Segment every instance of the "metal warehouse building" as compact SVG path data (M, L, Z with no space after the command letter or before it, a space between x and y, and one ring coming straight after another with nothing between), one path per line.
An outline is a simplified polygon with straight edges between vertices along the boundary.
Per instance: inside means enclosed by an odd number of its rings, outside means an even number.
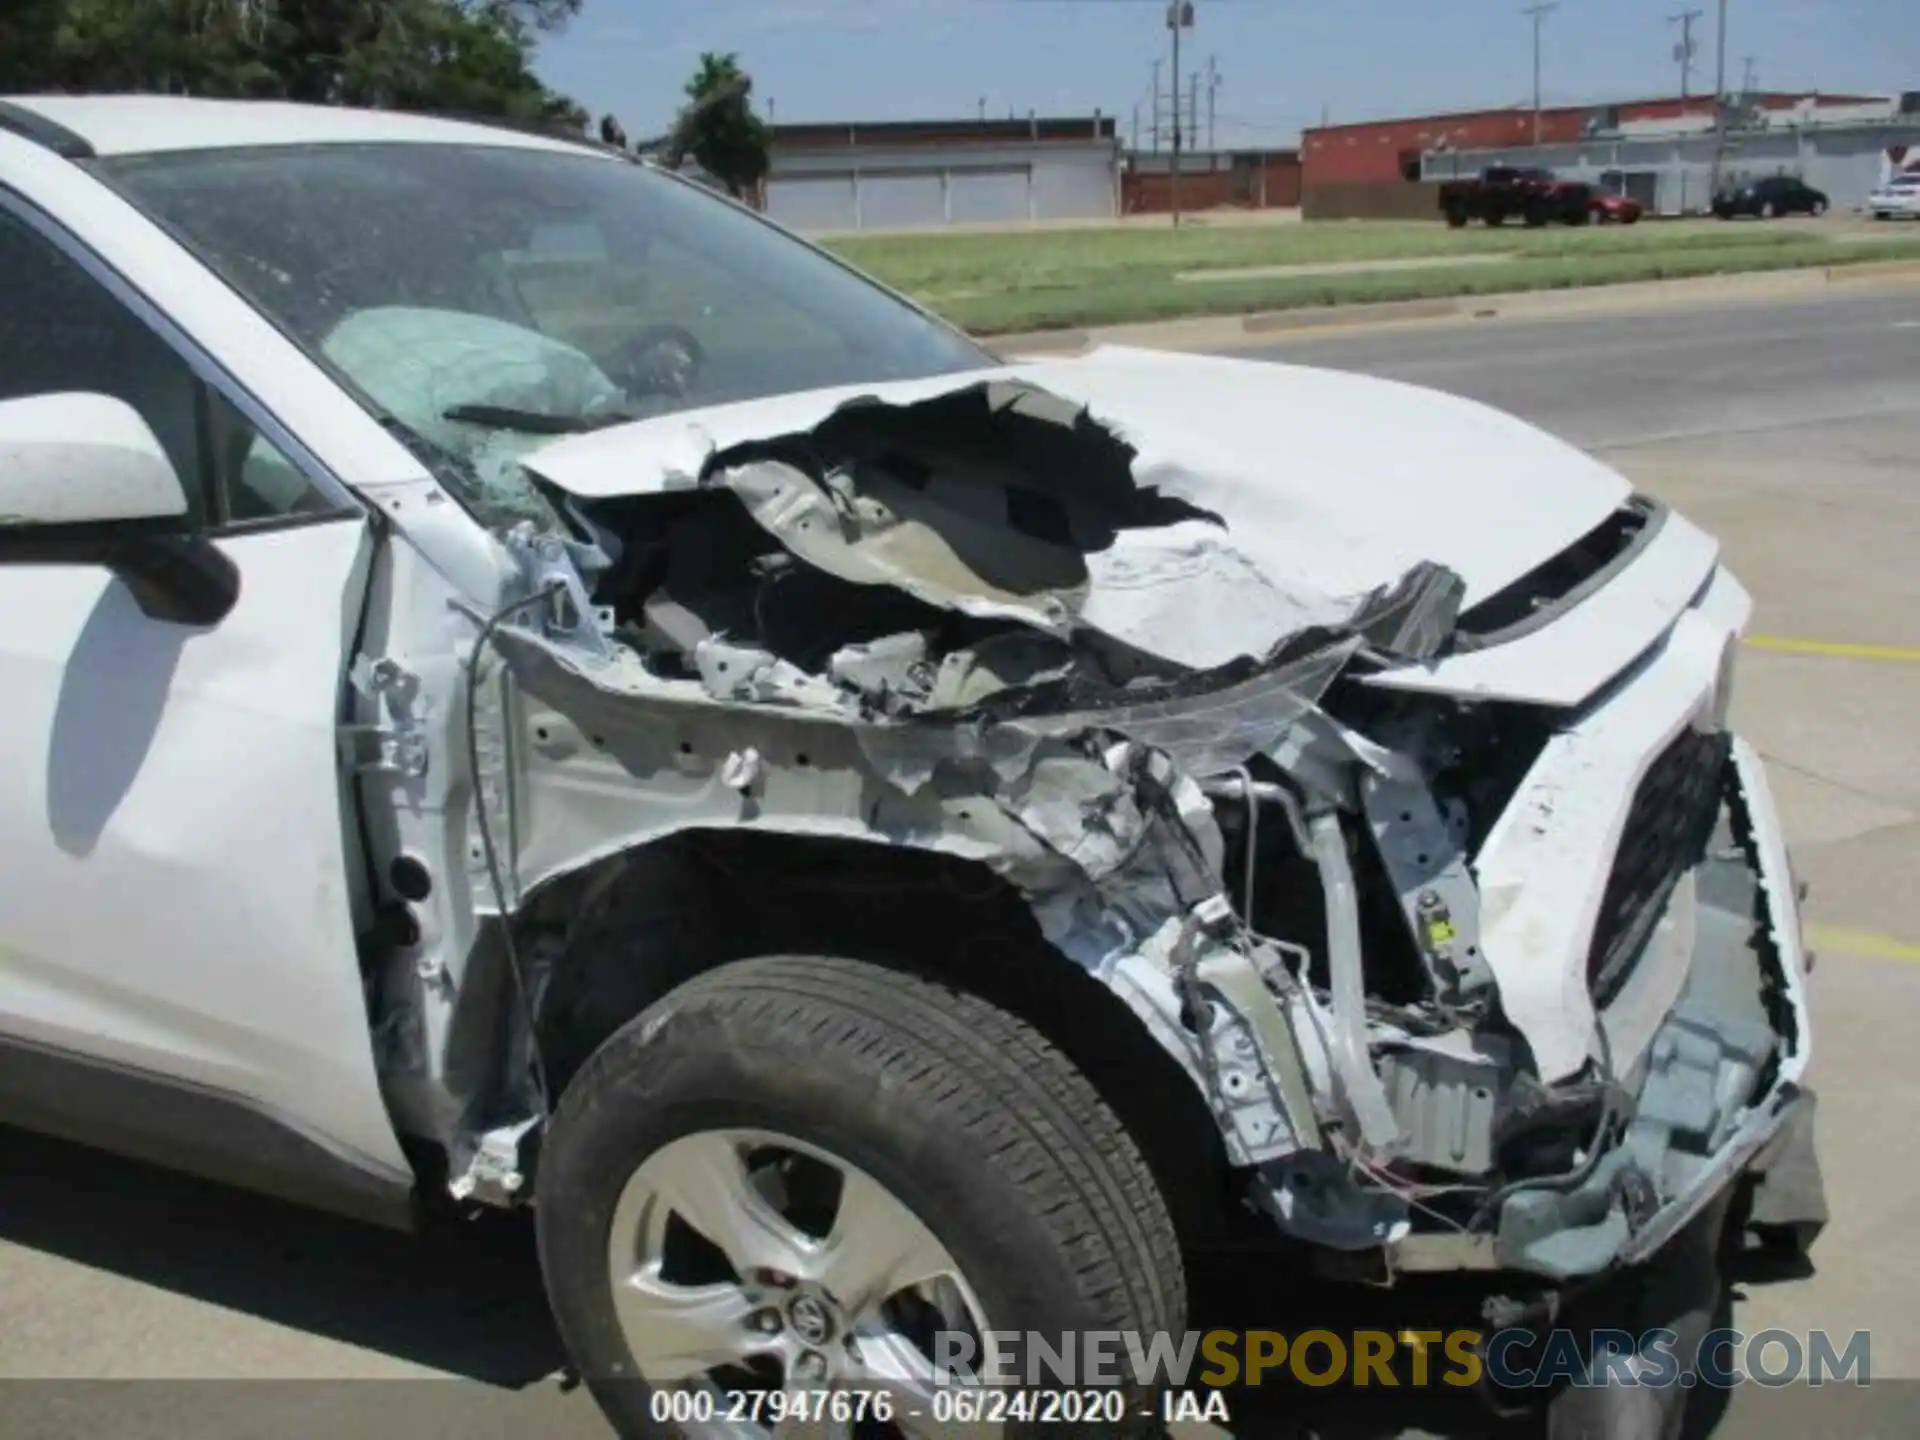
M1515 107L1312 127L1302 133L1303 186L1373 184L1420 180L1422 155L1430 150L1483 151L1529 146L1535 139L1535 115L1531 108ZM1672 128L1684 119L1711 125L1715 104L1713 95L1651 98L1600 105L1547 107L1539 112L1539 139L1544 144L1567 145L1601 134L1628 132L1648 126ZM1838 108L1887 103L1885 96L1759 92L1741 98L1755 108L1769 110Z
M1634 196L1653 213L1671 215L1700 212L1709 203L1715 181L1716 151L1720 176L1733 182L1780 173L1797 175L1826 194L1837 210L1860 209L1873 189L1920 151L1920 104L1907 113L1864 115L1836 107L1735 117L1721 141L1706 124L1658 133L1618 132L1544 146L1427 152L1423 178L1436 182L1498 164L1544 165L1563 177Z
M935 227L952 224L1110 218L1117 212L1120 152L1113 119L1096 113L1090 117L788 125L771 126L770 167L765 186L765 211L795 229L817 232Z

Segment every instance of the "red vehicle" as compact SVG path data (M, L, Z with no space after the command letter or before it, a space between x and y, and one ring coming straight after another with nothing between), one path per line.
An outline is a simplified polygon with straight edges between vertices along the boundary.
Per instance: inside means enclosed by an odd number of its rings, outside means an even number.
M1632 224L1638 221L1644 213L1643 207L1639 201L1630 196L1595 192L1591 197L1589 205L1592 220L1596 223L1609 223Z

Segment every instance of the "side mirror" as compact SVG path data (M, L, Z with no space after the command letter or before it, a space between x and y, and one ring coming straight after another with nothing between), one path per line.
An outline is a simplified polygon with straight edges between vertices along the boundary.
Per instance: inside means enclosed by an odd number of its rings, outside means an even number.
M0 402L0 564L105 565L125 583L144 612L155 619L200 626L215 624L230 612L239 595L239 572L230 559L209 541L189 529L187 495L168 455L143 418L124 401L94 393L58 393Z

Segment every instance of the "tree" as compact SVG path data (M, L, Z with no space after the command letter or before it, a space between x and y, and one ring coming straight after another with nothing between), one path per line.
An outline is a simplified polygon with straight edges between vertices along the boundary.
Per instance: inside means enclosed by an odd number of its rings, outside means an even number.
M215 96L260 96L319 103L465 112L568 125L584 133L589 119L578 106L548 90L530 70L536 34L558 28L579 11L581 0L64 0L0 0L8 8L0 29L0 88L137 91Z
M64 8L63 0L7 0L4 9L0 9L0 93L19 93L44 87L46 69L57 44Z
M601 116L598 129L600 138L603 143L624 150L628 144L628 138L624 128L615 116L609 113Z
M689 153L737 199L758 185L769 169L767 126L751 111L751 79L739 66L736 53L702 53L698 69L684 89L691 102L669 142L665 159L676 168L683 154Z

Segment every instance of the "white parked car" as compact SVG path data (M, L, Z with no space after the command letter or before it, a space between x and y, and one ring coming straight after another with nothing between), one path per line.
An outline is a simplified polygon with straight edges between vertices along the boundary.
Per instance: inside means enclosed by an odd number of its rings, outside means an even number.
M1866 206L1876 219L1884 220L1902 217L1920 217L1920 172L1904 172L1891 177L1888 182L1871 193Z
M668 1388L889 1384L917 1428L940 1332L1176 1331L1186 1323L1184 1253L1276 1239L1350 1277L1483 1270L1523 1303L1643 1266L1750 1195L1750 1220L1809 1232L1806 965L1788 856L1759 758L1725 723L1748 599L1706 534L1566 444L1482 405L1350 374L1126 349L1012 364L777 227L695 186L586 145L424 118L271 105L101 96L0 104L0 741L0 1117L390 1224L413 1224L424 1201L533 1207L553 1308L579 1368L621 1429L649 1434Z

